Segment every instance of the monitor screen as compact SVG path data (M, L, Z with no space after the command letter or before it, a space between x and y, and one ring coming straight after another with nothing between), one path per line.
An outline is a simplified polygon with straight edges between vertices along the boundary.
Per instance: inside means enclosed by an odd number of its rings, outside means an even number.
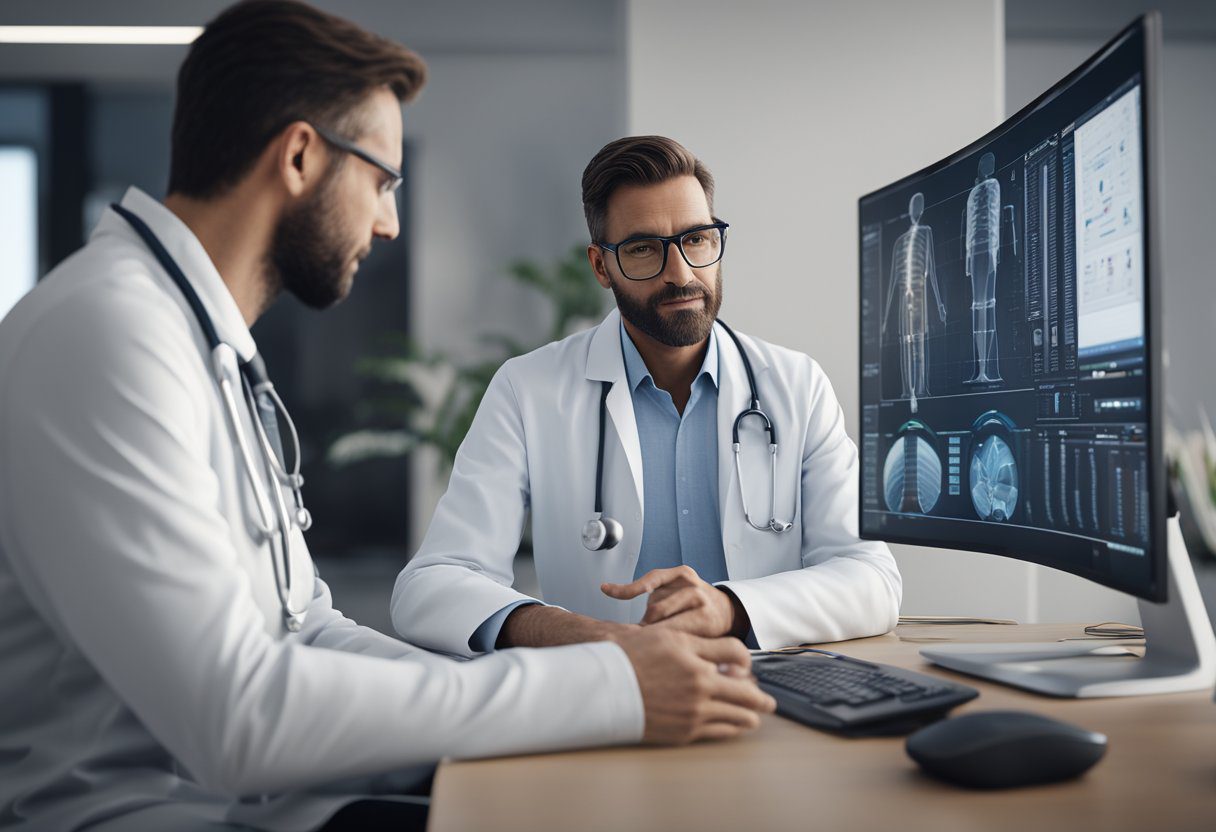
M942 162L860 199L862 481L860 513L862 537L992 552L1050 565L1144 597L1163 598L1158 560L1164 519L1154 366L1148 204L1150 196L1145 41L1142 25L1133 25L1064 81L987 136Z

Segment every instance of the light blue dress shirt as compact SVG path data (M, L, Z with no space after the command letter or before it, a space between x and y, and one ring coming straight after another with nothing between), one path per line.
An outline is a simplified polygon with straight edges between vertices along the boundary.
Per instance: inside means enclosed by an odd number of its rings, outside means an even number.
M638 350L622 326L621 343L640 442L644 490L644 526L635 579L656 568L666 568L685 564L693 567L703 580L711 584L728 579L719 512L717 418L718 386L718 347L716 334L712 330L702 367L692 384L690 396L682 414L677 411L670 393L657 387Z
M717 415L719 354L716 331L712 330L702 367L693 382L690 397L681 415L668 392L656 387L648 367L622 325L620 335L627 380L631 392L643 463L644 526L635 579L653 569L689 564L707 584L728 580L719 515ZM481 652L492 651L505 620L517 607L537 602L521 601L506 606L482 623L469 639L470 649Z

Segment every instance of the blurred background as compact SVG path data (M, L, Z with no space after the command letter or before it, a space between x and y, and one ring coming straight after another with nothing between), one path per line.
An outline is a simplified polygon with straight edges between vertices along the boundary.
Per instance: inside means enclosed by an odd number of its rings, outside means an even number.
M308 541L341 609L390 633L387 607L393 579L420 540L447 479L448 465L488 376L507 357L593 323L612 303L582 265L586 234L579 197L581 169L602 144L625 134L662 133L684 142L717 176L716 212L732 223L723 317L744 331L813 355L830 375L855 439L857 434L857 198L958 150L1039 95L1145 9L1158 8L1164 16L1164 333L1170 364L1166 385L1169 414L1180 430L1197 428L1201 406L1216 414L1211 331L1216 312L1211 233L1216 224L1216 3L1178 0L864 0L833 2L689 0L406 0L315 3L418 50L430 64L431 78L419 101L405 109L405 183L401 192L402 235L365 261L349 300L321 315L285 297L253 329L273 377L303 432L308 499L317 521ZM0 40L0 317L42 275L82 244L103 208L132 184L163 198L167 179L174 79L185 45L25 44ZM1053 570L987 555L898 546L907 614L978 614L1028 620L1138 621L1133 599ZM200 26L228 4L222 0L46 0L0 6L0 26ZM536 592L525 539L516 584Z

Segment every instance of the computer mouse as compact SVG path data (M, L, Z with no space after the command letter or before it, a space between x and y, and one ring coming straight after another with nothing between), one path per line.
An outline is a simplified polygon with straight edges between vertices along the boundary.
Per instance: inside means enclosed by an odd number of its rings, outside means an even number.
M1048 783L1077 777L1103 757L1107 747L1107 736L1068 723L1034 713L1014 711L986 711L966 714L934 723L909 736L906 742L907 753L928 773L947 782L977 788L1000 788Z

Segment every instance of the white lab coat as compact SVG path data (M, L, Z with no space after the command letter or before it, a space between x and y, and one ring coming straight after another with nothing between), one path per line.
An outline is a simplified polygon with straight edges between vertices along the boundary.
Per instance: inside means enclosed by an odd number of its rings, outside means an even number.
M643 529L643 487L640 445L620 343L620 316L614 309L599 326L506 362L493 378L454 464L449 488L441 500L420 549L399 574L392 601L394 627L415 644L470 656L469 636L493 613L525 596L511 588L514 558L529 509L537 574L544 600L575 612L618 622L638 622L645 610L646 596L623 603L600 592L600 583L633 580ZM843 415L825 373L810 357L739 334L754 368L760 404L773 421L779 442L775 513L794 526L782 535L754 529L745 521L730 442L732 423L750 401L746 372L730 337L719 326L718 491L729 588L746 608L758 645L766 649L807 642L826 642L887 632L896 622L903 584L887 545L858 538L858 465L855 445L845 433ZM604 512L624 524L624 540L612 550L592 552L581 546L580 529L593 514L600 396L603 379L614 383L608 396L604 480ZM757 523L769 519L769 445L758 420L751 418L740 429L748 507Z
M114 828L195 829L219 820L275 829L311 829L363 790L408 782L407 768L441 759L638 741L645 717L631 664L619 646L603 643L548 650L509 651L467 663L439 657L362 627L334 611L326 584L317 579L302 536L296 530L296 601L310 606L302 633L284 630L266 543L251 527L254 506L217 391L201 331L181 294L126 222L111 210L104 215L87 246L56 269L0 323L0 823L23 818L30 828L64 830L108 819ZM245 358L257 349L237 307L197 238L169 210L133 188L122 202L151 226L194 284L223 338Z

